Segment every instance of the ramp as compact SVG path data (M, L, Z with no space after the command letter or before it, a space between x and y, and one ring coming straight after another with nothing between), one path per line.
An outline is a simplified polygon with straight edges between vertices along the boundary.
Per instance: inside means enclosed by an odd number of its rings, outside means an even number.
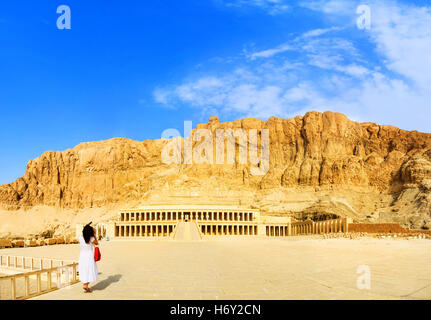
M197 224L194 222L180 222L178 226L178 230L176 231L175 240L190 241L197 241L201 240L201 237L198 228Z

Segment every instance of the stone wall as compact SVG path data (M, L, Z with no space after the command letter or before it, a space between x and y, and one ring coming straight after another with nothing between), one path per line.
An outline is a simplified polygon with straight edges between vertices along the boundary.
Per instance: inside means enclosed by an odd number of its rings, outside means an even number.
M70 244L76 244L80 242L75 238L73 239L65 237L64 237L62 238L37 239L25 240L10 240L6 239L4 240L0 240L0 248L18 248L43 246L47 245Z
M374 224L358 223L351 223L348 227L349 232L354 232L377 233L416 233L431 234L431 230L415 230L407 229L403 227L398 223L378 223Z

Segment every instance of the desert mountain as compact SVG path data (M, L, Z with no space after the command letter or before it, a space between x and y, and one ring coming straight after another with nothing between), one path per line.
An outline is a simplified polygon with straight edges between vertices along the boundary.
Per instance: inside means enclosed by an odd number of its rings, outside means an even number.
M83 211L98 208L131 208L148 204L170 204L181 203L212 204L216 203L237 205L258 208L264 213L293 215L297 218L309 216L316 218L327 215L348 216L358 221L383 222L398 222L409 227L431 227L431 134L405 131L391 126L353 122L343 114L310 112L303 116L287 119L273 117L266 121L255 119L246 119L222 123L214 116L208 123L198 125L197 129L208 129L215 135L216 129L269 129L269 172L261 176L251 174L252 165L240 164L237 154L235 164L164 164L161 158L162 150L170 141L165 139L141 142L118 138L97 142L82 143L72 149L57 152L49 151L28 163L25 175L14 182L0 187L0 208L7 211L26 210L36 207L48 207L63 210ZM245 147L237 140L237 147ZM200 145L196 140L194 146Z

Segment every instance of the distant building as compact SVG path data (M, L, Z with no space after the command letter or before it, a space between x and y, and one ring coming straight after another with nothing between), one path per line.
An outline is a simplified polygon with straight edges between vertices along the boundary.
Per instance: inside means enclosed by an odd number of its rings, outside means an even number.
M284 237L298 235L331 233L348 231L348 219L344 218L315 222L311 220L301 221L296 221L289 217L282 217L261 215L259 210L227 206L150 206L146 208L122 210L118 213L117 221L95 225L99 235L113 239L139 239L164 237L174 239L180 223L189 223L197 228L201 238L207 238L215 236L239 236ZM80 224L77 228L77 236L83 231Z

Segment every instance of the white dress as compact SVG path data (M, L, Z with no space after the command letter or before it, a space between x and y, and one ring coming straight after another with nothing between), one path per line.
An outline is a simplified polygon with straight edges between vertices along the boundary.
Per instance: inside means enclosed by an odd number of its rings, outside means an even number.
M80 236L79 239L81 249L80 253L79 262L79 278L82 283L95 282L98 277L98 271L96 263L94 259L93 243L95 239L94 237L91 237L89 245L87 244L82 236Z

